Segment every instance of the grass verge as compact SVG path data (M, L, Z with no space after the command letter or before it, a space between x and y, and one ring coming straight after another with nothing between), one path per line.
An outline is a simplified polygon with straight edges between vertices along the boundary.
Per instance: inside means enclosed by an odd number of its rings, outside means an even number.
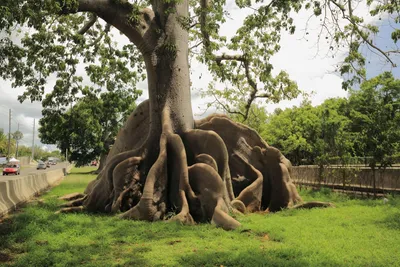
M177 266L353 266L397 266L400 261L400 198L389 197L389 202L384 204L382 200L369 200L355 199L326 190L317 191L301 190L301 195L307 200L333 201L338 208L306 210L288 210L273 214L254 214L237 217L243 226L235 231L225 231L209 224L203 224L195 226L183 226L176 223L160 222L152 223L121 220L115 217L96 214L54 214L60 201L56 198L68 193L83 191L87 183L96 177L90 173L94 168L86 167L73 170L60 185L42 197L44 203L30 204L0 224L0 264L6 266Z

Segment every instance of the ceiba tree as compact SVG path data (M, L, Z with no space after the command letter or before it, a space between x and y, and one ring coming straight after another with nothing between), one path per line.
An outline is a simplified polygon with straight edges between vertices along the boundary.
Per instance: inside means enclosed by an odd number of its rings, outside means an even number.
M8 40L2 41L2 54L0 67L2 78L13 78L15 86L24 86L28 89L20 99L40 100L44 89L45 78L51 73L57 72L57 86L53 98L67 104L72 95L82 89L82 78L75 75L80 55L84 62L92 65L85 70L93 83L119 87L133 80L144 66L147 78L149 99L139 105L120 132L109 154L105 169L88 186L83 197L66 204L62 212L82 210L117 213L123 218L152 221L166 219L189 224L210 221L226 229L234 229L241 224L230 215L236 212L277 211L302 201L290 178L290 162L276 149L268 145L254 130L220 115L214 115L198 121L193 120L190 89L189 53L195 49L201 49L198 59L207 65L217 79L230 82L235 86L252 88L249 104L257 97L291 97L298 92L284 71L275 76L271 72L270 56L279 49L280 32L285 29L293 33L295 26L290 14L303 8L313 9L315 15L320 16L323 4L337 4L336 10L347 12L344 7L333 0L325 1L257 1L254 13L248 16L229 45L218 33L219 28L229 15L225 10L225 1L152 0L148 1L102 0L24 1L9 0L0 10L7 19L0 21L2 29L10 31L15 23L35 28L36 32L22 39L22 47ZM118 49L111 44L110 27L115 27L133 43ZM239 8L251 8L251 1L235 1ZM353 32L347 28L339 40L349 37ZM305 203L304 208L325 203ZM196 45L189 48L189 43L197 41ZM102 18L106 25L99 23L98 18ZM350 23L356 18L349 16Z

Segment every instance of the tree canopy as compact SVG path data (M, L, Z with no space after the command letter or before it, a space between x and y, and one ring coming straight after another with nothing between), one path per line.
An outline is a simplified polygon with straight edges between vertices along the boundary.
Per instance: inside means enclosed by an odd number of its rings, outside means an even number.
M209 88L203 88L207 94L215 96L217 105L246 119L251 105L255 99L265 99L270 102L275 102L296 97L300 91L284 70L275 76L269 59L281 49L279 42L282 31L295 32L299 27L293 19L293 15L303 9L309 10L311 16L321 18L318 39L313 42L329 42L332 57L344 47L349 49L346 57L337 70L348 78L343 84L344 89L366 78L365 66L367 62L359 47L368 47L394 67L399 51L395 45L400 37L400 30L394 26L391 33L392 46L380 47L373 40L379 30L374 21L384 19L395 25L399 23L400 4L396 1L352 0L345 1L329 0L307 1L241 1L229 2L231 7L246 10L254 10L245 20L234 36L229 40L219 32L221 24L230 20L226 1L203 1L190 1L189 13L187 17L180 17L178 22L189 31L192 45L190 52L201 62L207 64L216 81L225 83L227 88L216 88L211 83ZM119 44L112 40L119 32L112 30L113 26L99 20L94 10L88 8L85 1L74 0L62 1L45 1L7 0L0 3L0 14L2 18L0 25L0 74L2 78L13 80L13 86L22 86L27 89L19 99L41 100L50 79L56 80L49 98L61 105L68 105L79 92L86 90L99 90L104 87L110 90L117 88L135 88L136 83L144 78L142 57L133 43ZM109 2L111 8L121 11L121 15L129 16L133 26L141 17L140 9L152 3L144 1L110 0L99 2L99 6ZM357 9L367 7L369 14L360 14ZM84 70L80 69L81 64L85 65Z
M392 74L387 71L382 74L362 83L360 89L349 90L349 98L336 98L327 100L319 106L313 107L308 101L304 101L300 106L282 110L278 109L272 114L268 115L264 114L265 119L260 126L263 130L259 133L268 143L278 148L295 164L327 164L332 163L347 164L352 157L365 158L356 163L367 163L373 166L388 166L394 163L400 151L400 105L399 101L400 87L400 80L394 78Z
M72 107L63 113L54 105L46 104L51 102L44 101L43 104L47 106L42 111L44 117L40 121L39 136L42 142L47 143L56 144L63 154L68 151L68 155L70 161L75 161L78 166L84 165L97 158L107 155L111 145L113 144L119 130L125 122L127 118L135 108L135 100L137 96L137 91L131 90L117 90L115 91L102 93L98 95L88 92L88 94L80 98Z
M363 83L360 89L352 91L349 99L350 113L350 117L352 121L351 131L356 133L355 140L355 144L358 154L373 158L369 163L372 168L377 166L384 167L391 165L393 162L393 155L400 152L400 80L394 78L391 73L386 72L378 76Z

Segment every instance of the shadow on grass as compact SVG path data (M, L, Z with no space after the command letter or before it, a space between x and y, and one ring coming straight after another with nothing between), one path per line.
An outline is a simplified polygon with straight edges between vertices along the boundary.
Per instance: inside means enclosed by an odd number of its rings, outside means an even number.
M309 254L293 249L280 248L278 249L268 249L261 251L244 250L238 253L232 252L208 252L206 253L198 252L188 255L184 255L179 261L180 265L185 266L295 266L297 267L314 265L321 266L341 266L336 262L330 260L332 259L324 259L319 262L314 262L312 263L308 260Z
M352 205L356 204L362 206L374 207L383 205L383 204L391 206L400 206L400 199L399 195L388 195L384 198L383 197L375 198L370 193L369 195L365 194L364 195L348 193L348 194L344 193L336 192L329 188L320 187L320 189L302 188L298 189L300 194L306 201L314 200L321 201L327 201L336 204ZM386 204L384 200L386 197Z
M16 266L79 266L83 265L88 266L149 266L143 256L146 252L143 248L131 249L124 251L115 246L118 242L113 235L115 235L115 231L123 231L128 225L119 225L111 218L104 222L104 216L91 214L69 214L68 216L55 214L51 211L51 205L44 205L34 209L30 208L14 215L10 218L4 219L0 224L0 267L4 264ZM84 239L77 242L76 236L82 237ZM116 230L106 231L116 226Z
M89 170L91 171L81 172L72 172L68 174L68 176L79 175L98 175L94 172L96 171Z
M395 212L388 215L382 220L378 221L378 224L383 226L391 230L400 230L400 212Z

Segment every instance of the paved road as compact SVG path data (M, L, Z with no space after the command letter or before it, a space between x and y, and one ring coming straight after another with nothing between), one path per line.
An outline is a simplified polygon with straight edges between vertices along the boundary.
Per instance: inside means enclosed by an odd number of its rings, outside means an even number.
M65 168L68 165L64 162L60 163L56 164L58 165L51 165L51 167L46 169L47 170L41 169L42 170L37 170L36 167L32 167L26 168L21 169L21 174L19 174L23 176L32 173L40 173L49 171L59 169ZM6 176L1 176L1 173L0 175L0 179L3 177L8 177Z

